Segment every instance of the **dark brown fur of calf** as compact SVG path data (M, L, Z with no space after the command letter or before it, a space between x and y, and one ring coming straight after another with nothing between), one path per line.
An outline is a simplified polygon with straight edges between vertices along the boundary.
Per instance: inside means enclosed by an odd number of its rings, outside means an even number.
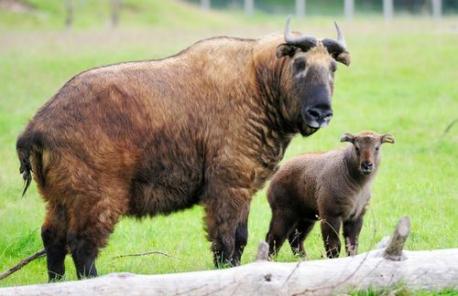
M306 256L303 243L316 221L320 219L322 235L327 256L331 258L339 256L341 247L339 236L342 223L346 250L348 255L357 255L358 239L363 223L363 217L371 195L370 187L379 165L380 159L379 148L382 143L394 143L394 138L387 134L381 136L371 132L365 132L355 136L346 133L340 141L352 142L344 149L331 151L324 153L310 153L291 159L283 165L273 177L268 192L268 198L272 211L272 218L266 240L269 244L270 250L270 256L276 254L287 238L295 255Z

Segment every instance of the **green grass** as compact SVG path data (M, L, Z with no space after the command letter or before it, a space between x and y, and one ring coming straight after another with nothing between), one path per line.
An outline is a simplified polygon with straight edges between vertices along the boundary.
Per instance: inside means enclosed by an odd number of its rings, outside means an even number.
M355 296L428 296L432 295L439 296L454 296L458 295L458 291L449 289L446 289L438 291L416 291L410 290L401 285L397 285L393 287L380 290L376 289L370 289L352 292L350 295Z
M342 133L371 129L380 132L390 132L396 137L397 143L383 147L382 166L373 188L373 197L361 237L361 251L369 250L385 235L390 234L399 217L409 215L412 220L412 232L406 247L413 250L457 247L458 217L455 210L458 202L458 124L446 136L441 135L447 124L458 117L458 54L458 38L451 25L456 19L437 24L424 20L402 19L390 25L376 19L361 19L352 24L343 22L353 60L350 68L342 66L338 69L334 103L335 117L329 127L308 138L296 137L286 152L286 159L304 152L331 149L342 146L337 140ZM88 25L78 24L78 31L60 32L59 12L52 13L53 1L34 1L49 6L50 21L37 21L37 28L28 20L16 26L19 17L1 18L5 11L0 13L0 271L42 248L39 230L44 214L44 205L33 184L25 198L20 197L23 184L19 173L15 150L16 137L36 111L64 82L79 72L91 67L122 61L161 57L173 54L196 40L213 35L259 36L282 29L284 18L260 15L248 20L239 15L207 14L181 7L178 16L164 11L164 20L157 20L158 27L145 27L154 16L140 15L138 23L133 19L116 31L107 30L86 15ZM122 219L97 261L99 273L128 272L155 274L209 269L213 268L209 246L202 227L203 210L198 207L168 216L142 220ZM264 238L271 217L264 190L254 196L249 221L249 242L243 257L243 264L254 260L257 243ZM38 259L0 284L6 286L46 282L45 259ZM307 32L329 35L332 28L330 19L315 18L305 23L295 23L294 26L307 28ZM323 247L317 226L305 243L310 258L317 259L323 255ZM158 249L174 257L155 255L146 257L113 259L116 255L140 252ZM278 261L296 261L286 244L278 257ZM67 279L76 279L71 259L67 258ZM167 26L178 20L180 13L187 16L179 20L183 26ZM152 6L156 1L140 1Z

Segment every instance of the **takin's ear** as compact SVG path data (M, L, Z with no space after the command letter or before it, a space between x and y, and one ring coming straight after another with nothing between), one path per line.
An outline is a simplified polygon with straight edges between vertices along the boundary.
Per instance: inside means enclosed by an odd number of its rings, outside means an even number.
M340 141L341 142L348 142L353 143L355 138L355 136L349 133L345 133L341 136Z
M294 56L295 53L297 48L295 46L284 43L279 45L276 50L276 56L277 58L281 58L285 56L289 56L290 57Z
M349 66L351 62L351 57L349 53L347 52L343 52L339 54L335 57L335 60L347 66Z
M382 145L383 143L387 143L394 144L395 142L395 138L390 134L385 134L381 136L381 141Z

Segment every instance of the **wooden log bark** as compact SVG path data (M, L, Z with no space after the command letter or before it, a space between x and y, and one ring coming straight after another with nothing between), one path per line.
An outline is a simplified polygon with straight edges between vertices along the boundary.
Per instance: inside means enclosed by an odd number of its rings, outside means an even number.
M230 269L159 275L138 275L126 273L119 273L88 280L7 288L0 289L1 296L41 295L185 295L332 295L356 290L389 288L399 284L413 290L437 290L447 288L458 289L458 249L449 249L426 251L401 251L410 229L409 218L402 218L392 237L388 242L388 246L352 257L332 259L305 261L294 263L278 263L265 261L268 247L263 241L260 245L256 262ZM400 253L403 260L399 261Z
M6 296L35 295L148 295L207 295L211 294L222 295L327 295L368 288L386 288L401 283L409 289L422 289L433 290L447 288L453 288L458 289L458 249L446 249L430 251L405 251L406 260L400 261L393 261L383 258L383 250L377 250L352 257L324 260L305 261L298 263L277 263L265 261L260 261L231 269L159 275L138 275L126 273L119 273L88 280L7 288L0 289L0 295Z
M410 220L407 216L400 219L400 220L390 240L389 244L384 251L383 256L386 259L396 261L400 261L405 259L403 252L404 245L410 232Z

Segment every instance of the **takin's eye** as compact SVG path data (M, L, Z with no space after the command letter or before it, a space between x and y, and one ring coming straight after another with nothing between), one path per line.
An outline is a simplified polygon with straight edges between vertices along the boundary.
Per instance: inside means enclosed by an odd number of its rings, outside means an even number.
M299 57L294 59L293 64L294 73L298 73L304 70L305 70L306 66L306 61L304 57Z
M355 146L355 150L357 155L361 154L360 153L360 151L359 147Z

